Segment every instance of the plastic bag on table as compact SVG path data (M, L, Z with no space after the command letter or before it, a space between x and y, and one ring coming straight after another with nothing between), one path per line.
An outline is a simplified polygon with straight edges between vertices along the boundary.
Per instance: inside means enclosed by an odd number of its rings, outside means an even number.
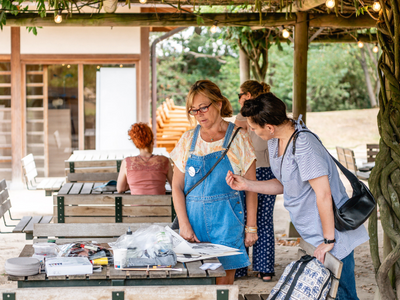
M117 241L113 243L109 243L110 246L115 249L128 249L128 254L126 255L131 255L132 258L154 258L164 253L165 253L173 248L172 239L169 233L165 231L164 227L157 225L153 225L145 227L140 228L135 232L130 232L130 230L125 234L119 237Z

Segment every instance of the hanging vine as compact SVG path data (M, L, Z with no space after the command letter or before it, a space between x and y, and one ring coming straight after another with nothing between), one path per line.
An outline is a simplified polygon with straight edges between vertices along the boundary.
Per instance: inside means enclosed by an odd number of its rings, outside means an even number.
M376 274L376 279L381 299L390 300L400 298L400 181L400 75L400 29L399 0L379 0L382 8L377 25L377 37L383 53L379 59L379 76L381 84L381 89L379 95L379 102L380 110L377 117L380 136L379 152L376 158L376 163L369 179L370 188L378 203L382 227L384 232L383 245L383 254L382 261L379 254L378 231L378 220L376 211L370 218L369 223L370 245L371 256Z

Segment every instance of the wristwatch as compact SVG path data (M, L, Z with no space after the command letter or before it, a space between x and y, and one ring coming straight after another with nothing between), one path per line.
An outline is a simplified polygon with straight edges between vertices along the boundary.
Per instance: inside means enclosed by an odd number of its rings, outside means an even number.
M325 238L324 239L324 244L332 244L336 242L336 240L335 239L331 240L329 240Z

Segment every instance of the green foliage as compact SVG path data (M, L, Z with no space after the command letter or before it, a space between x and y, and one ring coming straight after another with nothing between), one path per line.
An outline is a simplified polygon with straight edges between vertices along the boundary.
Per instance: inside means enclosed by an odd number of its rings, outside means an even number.
M354 59L354 51L358 51L357 46L353 44L338 45L332 44L327 45L319 44L311 44L308 53L308 71L307 86L308 111L320 111L341 110L361 108L366 108L370 107L369 97L367 92L364 74L357 60ZM268 72L268 82L271 86L271 91L283 100L291 111L292 107L293 73L293 49L285 44L282 53L273 48L269 53L270 65Z
M200 36L194 33L192 29L188 29L178 36L164 42L160 48L162 55L158 54L157 73L158 103L160 104L167 97L172 97L177 105L184 105L189 88L193 84L198 80L203 79L208 79L214 82L220 87L222 94L230 100L236 112L240 111L237 99L237 94L239 90L239 63L236 51L220 37L220 33L213 34L209 32L208 28L204 27ZM196 52L209 57L194 57ZM183 51L175 49L182 45Z

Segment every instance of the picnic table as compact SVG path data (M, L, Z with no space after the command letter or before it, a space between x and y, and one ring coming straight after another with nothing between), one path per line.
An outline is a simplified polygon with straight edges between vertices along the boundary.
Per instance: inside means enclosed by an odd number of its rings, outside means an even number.
M57 195L53 195L53 219L55 223L149 223L172 222L175 216L175 212L173 208L172 195L133 195L126 193L120 194L116 192L100 192L93 189L105 183L90 183L65 183L61 188Z
M238 300L238 286L216 285L216 278L227 275L222 266L214 271L210 270L204 271L199 268L204 261L197 261L188 263L179 263L173 268L178 270L158 270L154 271L134 270L118 270L111 266L105 266L100 272L84 275L56 276L48 276L44 273L32 276L8 276L8 280L18 282L18 289L8 290L3 290L3 298L24 300L63 299L85 300L90 299L115 299L119 300L130 299L145 299L154 300L173 299L182 300L186 299L213 300ZM62 244L80 241L96 241L106 247L107 243L113 241L127 230L128 225L134 231L141 228L144 224L125 224L118 223L110 224L99 223L95 224L35 224L34 229L34 243L43 241L51 237L58 244ZM19 257L30 257L34 251L32 245L25 245ZM220 262L217 258L205 260L207 262ZM162 226L171 225L167 224L156 224Z
M74 151L72 155L65 162L65 171L68 182L106 182L110 180L117 180L122 161L125 157L136 156L140 154L139 149L133 149L131 150L99 151L95 150L80 150ZM159 155L163 155L169 158L169 154L166 150L166 148L153 148L153 154Z
M178 262L174 269L182 269L181 271L159 270L156 271L134 270L125 271L125 270L114 269L114 266L103 266L101 272L95 272L92 274L83 275L55 276L48 276L44 273L31 276L14 276L8 275L8 280L14 281L18 281L18 288L47 287L67 287L90 286L131 286L176 285L215 285L217 277L222 277L226 275L224 268L222 266L215 270L208 270L204 271L199 268L203 263L203 261L195 261L194 262L182 263ZM19 257L31 257L34 253L34 249L32 245L25 245ZM204 260L204 262L219 262L218 258ZM102 246L108 247L108 245L102 244Z

